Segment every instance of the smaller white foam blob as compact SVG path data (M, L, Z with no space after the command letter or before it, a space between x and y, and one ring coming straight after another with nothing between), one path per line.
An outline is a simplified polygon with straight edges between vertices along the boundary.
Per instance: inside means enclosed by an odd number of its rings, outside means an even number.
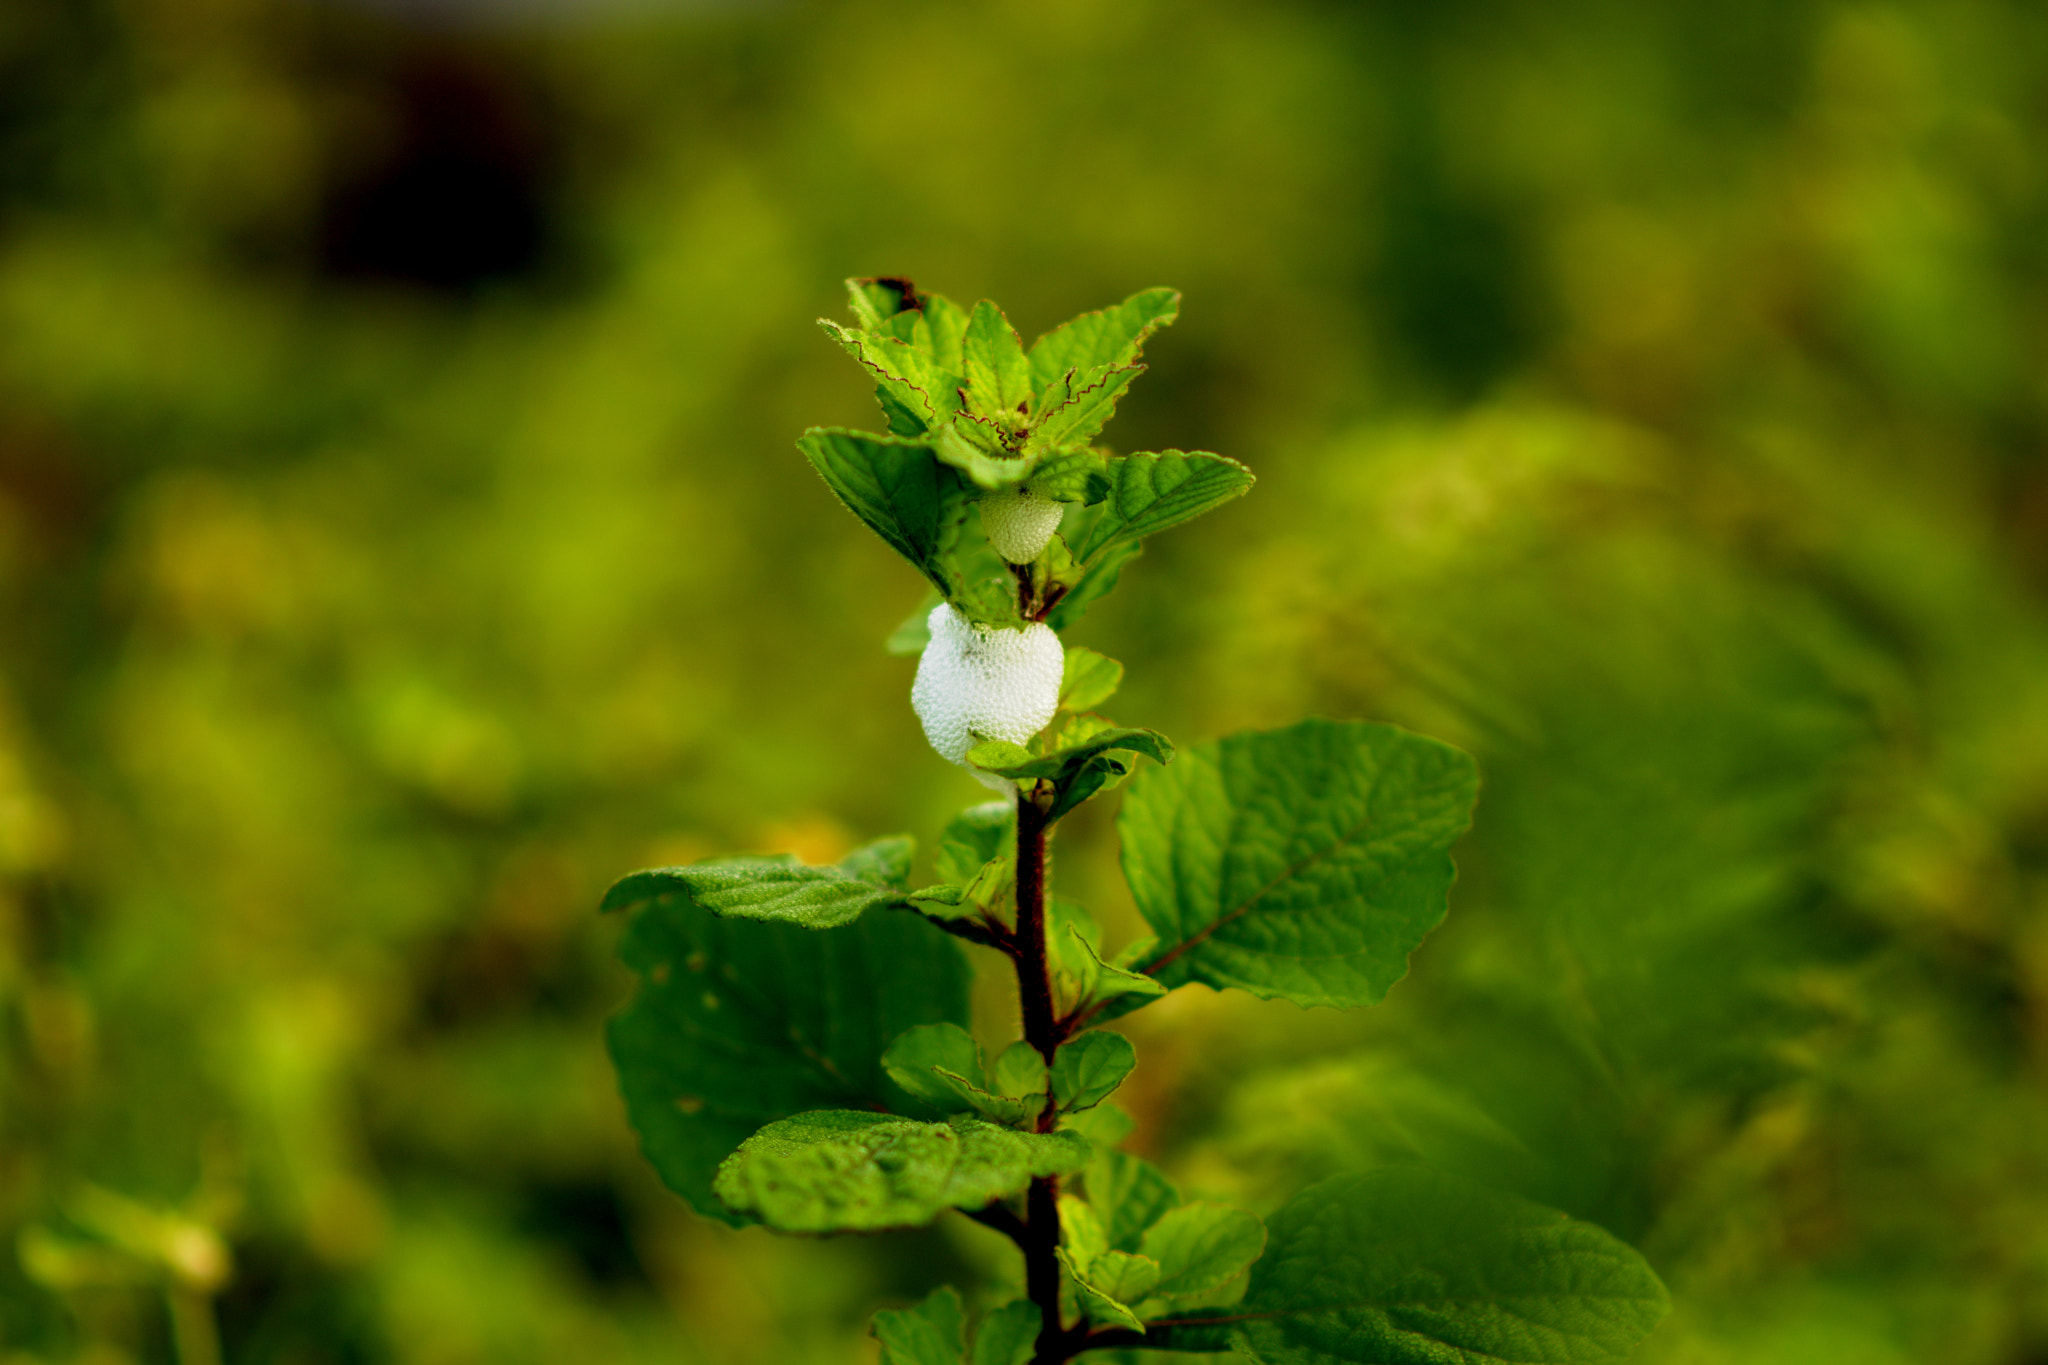
M1032 563L1041 554L1059 525L1065 510L1064 504L1021 488L993 491L980 500L983 526L990 543L1006 561L1015 564Z
M1019 630L976 625L944 602L929 615L930 639L921 657L910 699L934 750L951 762L964 766L975 735L1024 745L1050 722L1056 710L1064 668L1063 650L1056 632L1041 622ZM994 791L1015 793L1013 782L969 768L970 773Z

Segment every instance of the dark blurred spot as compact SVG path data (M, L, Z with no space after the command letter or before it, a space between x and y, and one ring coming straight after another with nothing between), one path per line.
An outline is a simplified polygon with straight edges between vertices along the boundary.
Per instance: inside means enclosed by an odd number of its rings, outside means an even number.
M339 277L393 280L456 293L530 274L544 261L551 238L546 195L551 158L531 101L513 75L471 55L439 52L406 60L378 93L392 131L379 153L347 167L329 191L321 222L321 263Z
M294 1365L366 1365L391 1358L379 1335L371 1309L328 1267L308 1257L301 1248L281 1241L236 1246L236 1274L215 1304L226 1359L242 1363L290 1362Z
M521 1231L563 1252L594 1286L653 1288L633 1246L624 1207L615 1189L598 1182L532 1186L524 1191L525 1205L518 1221Z
M1377 291L1388 312L1391 329L1418 368L1458 400L1470 400L1531 357L1535 339L1528 237L1505 207L1451 194L1426 167L1396 168L1384 202L1385 236Z

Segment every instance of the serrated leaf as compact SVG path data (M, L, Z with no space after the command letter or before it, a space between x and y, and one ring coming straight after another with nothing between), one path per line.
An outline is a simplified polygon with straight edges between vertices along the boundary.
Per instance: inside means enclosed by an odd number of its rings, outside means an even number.
M845 280L850 307L861 326L870 329L882 329L902 314L916 315L921 298L910 280L900 277L858 277Z
M945 1123L923 1123L879 1113L841 1110L800 1114L769 1125L748 1139L720 1165L714 1189L730 1208L781 1231L809 1233L876 1230L924 1225L949 1208L977 1209L1023 1192L1033 1179L1071 1173L1087 1162L1087 1142L1068 1133L1023 1133L962 1116Z
M1090 1165L1086 1178L1089 1201L1102 1218L1109 1247L1125 1250L1139 1250L1144 1233L1164 1215L1180 1204L1179 1191L1158 1167L1132 1154L1103 1149Z
M966 380L970 404L978 413L1021 429L1034 391L1031 366L1018 336L995 303L983 299L971 310L962 344L962 372Z
M1110 1292L1091 1281L1088 1270L1078 1267L1074 1257L1062 1246L1056 1253L1061 1265L1077 1289L1085 1312L1094 1322L1123 1327L1141 1333L1146 1332L1145 1324L1129 1306ZM1120 1282L1128 1276L1134 1283L1142 1278L1143 1271L1134 1264L1140 1259L1127 1253L1111 1252L1096 1261L1097 1266L1115 1257L1115 1264L1106 1267Z
M1265 1247L1267 1236L1264 1225L1250 1212L1215 1203L1193 1202L1168 1210L1144 1233L1140 1250L1160 1265L1160 1275L1152 1292L1169 1297L1183 1297L1210 1293L1222 1287L1256 1261Z
M929 618L932 610L945 599L937 590L929 590L920 601L919 606L895 628L885 641L885 652L896 657L916 657L921 655L930 641Z
M1101 961L1094 945L1100 940L1100 929L1084 906L1068 898L1055 896L1049 898L1047 926L1048 964L1051 969L1056 1008L1063 1014L1085 1005L1097 987Z
M740 1223L712 1194L713 1174L721 1158L762 1125L808 1109L879 1106L899 1102L879 1060L888 1041L919 1024L967 1022L970 970L957 941L908 915L875 915L825 934L792 925L723 919L698 908L686 894L660 895L635 911L619 946L619 956L640 978L632 1000L607 1024L607 1041L630 1117L647 1157L666 1183L706 1216Z
M1145 367L1136 363L1101 367L1086 371L1069 371L1051 382L1040 395L1031 433L1024 448L1027 452L1088 441L1098 434L1113 417L1117 403Z
M912 345L929 357L942 373L964 375L961 345L968 315L947 297L919 291L895 314L884 319L879 329L888 335Z
M1020 1096L1001 1095L948 1068L934 1068L934 1075L953 1092L956 1102L944 1106L952 1109L969 1108L992 1122L1015 1128L1030 1127L1045 1107L1042 1095Z
M961 1365L965 1352L965 1312L958 1292L949 1285L941 1287L915 1306L904 1310L883 1310L874 1315L869 1333L881 1343L881 1365Z
M821 328L876 377L880 392L932 432L957 417L962 411L962 377L939 366L932 357L911 343L881 330L850 329L826 319L819 319Z
M1450 1359L1474 1365L1619 1365L1665 1314L1670 1300L1653 1271L1634 1250L1594 1225L1451 1176L1418 1168L1393 1167L1363 1175L1339 1176L1306 1190L1271 1219L1268 1251L1254 1266L1245 1298L1229 1313L1231 1344L1267 1365L1434 1365Z
M1012 1126L1025 1126L1035 1121L1046 1107L1047 1070L1041 1055L1026 1042L1011 1044L986 1071L986 1080L982 1079L979 1062L970 1072L938 1065L934 1070L935 1077L965 1103L993 1121Z
M1051 1071L1051 1081L1055 1100L1063 1110L1076 1111L1088 1109L1102 1102L1121 1084L1136 1064L1135 1049L1128 1039L1119 1034L1099 1031L1084 1033L1058 1048Z
M916 1026L893 1039L881 1057L882 1068L904 1091L944 1113L961 1111L968 1106L953 1088L935 1073L945 1069L978 1086L985 1083L979 1046L966 1030L951 1022Z
M796 445L840 500L895 550L914 565L944 595L955 590L946 560L957 540L966 502L956 476L937 460L930 446L919 440L897 436L885 437L841 429L813 428Z
M969 1359L970 1365L1027 1365L1033 1355L1037 1336L1042 1326L1041 1310L1028 1299L1020 1299L993 1310L984 1318L977 1331Z
M1070 370L1088 371L1105 366L1126 364L1137 356L1148 336L1177 319L1180 297L1178 291L1157 287L1140 291L1114 307L1079 315L1036 340L1028 353L1034 386L1041 391Z
M1469 826L1478 777L1471 757L1448 745L1383 724L1311 720L1277 731L1244 733L1188 750L1172 767L1145 772L1132 784L1118 819L1124 869L1138 907L1161 941L1145 971L1169 987L1194 980L1312 1007L1375 1004L1406 971L1408 957L1443 916L1454 870L1447 851Z
M937 856L937 873L943 880L963 884L971 880L989 860L1014 848L1016 809L1014 802L999 799L967 808L953 817L941 832Z
M1097 1212L1088 1202L1067 1194L1061 1194L1056 1202L1060 1228L1059 1244L1064 1247L1076 1265L1086 1268L1097 1257L1110 1249L1104 1226Z
M718 916L792 924L815 930L836 928L854 921L872 907L906 904L902 881L907 878L913 842L906 836L895 836L857 850L837 866L806 866L790 855L721 858L685 866L643 870L623 878L608 891L600 907L604 911L628 909L663 896L682 896Z
M1053 783L1053 799L1046 812L1048 821L1059 819L1108 783L1128 775L1134 762L1125 755L1141 754L1161 763L1171 762L1175 748L1164 735L1149 729L1114 726L1098 717L1081 717L1095 723L1084 725L1076 732L1086 737L1036 756L1020 746L995 740L976 745L966 756L968 763L985 771L1026 783L1047 778Z
M1084 567L1119 545L1172 528L1247 492L1255 480L1250 470L1237 462L1213 453L1170 451L1132 454L1113 461L1109 469L1110 489L1097 515L1075 528L1077 534L1066 541L1072 554Z
M1079 712L1090 711L1107 701L1119 688L1124 675L1124 665L1087 647L1075 646L1065 650L1063 675L1058 704L1063 709Z

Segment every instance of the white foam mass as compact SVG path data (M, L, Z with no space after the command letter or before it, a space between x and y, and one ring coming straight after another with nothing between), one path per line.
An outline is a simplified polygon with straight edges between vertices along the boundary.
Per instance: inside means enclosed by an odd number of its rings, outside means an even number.
M1063 676L1063 650L1056 632L1041 622L1019 630L979 626L943 602L928 617L930 639L921 657L910 698L929 742L942 757L963 767L975 735L1024 745L1049 723L1056 709ZM1014 793L1014 783L969 768L983 784L999 792Z
M991 492L980 500L983 526L990 543L1005 560L1014 564L1032 563L1041 554L1059 525L1065 510L1064 504L1020 488Z

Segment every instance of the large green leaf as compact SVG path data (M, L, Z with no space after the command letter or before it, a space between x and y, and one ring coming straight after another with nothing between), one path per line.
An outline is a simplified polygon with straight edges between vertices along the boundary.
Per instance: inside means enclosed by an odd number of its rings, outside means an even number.
M1033 1179L1072 1173L1088 1161L1090 1144L1071 1133L1023 1133L961 1116L944 1123L924 1123L880 1113L838 1110L800 1114L769 1125L748 1139L719 1166L714 1190L730 1209L782 1231L805 1233L875 1230L923 1225L950 1208L977 1209L1023 1192Z
M1098 513L1065 539L1074 558L1085 567L1118 545L1171 528L1247 492L1255 480L1250 470L1235 461L1212 453L1170 451L1134 454L1112 461L1108 471L1110 489Z
M1217 1335L1264 1365L1619 1365L1665 1315L1670 1300L1655 1274L1635 1251L1596 1226L1457 1178L1419 1168L1395 1168L1328 1180L1302 1193L1271 1219L1269 1248L1254 1267L1244 1300L1209 1326L1169 1329L1177 1348L1214 1347Z
M943 594L952 595L954 587L945 558L957 539L966 503L956 475L937 459L927 441L899 436L886 437L834 428L813 428L796 445L840 500L895 550L914 565Z
M620 944L620 956L641 978L631 1002L608 1023L607 1038L629 1114L648 1158L668 1185L706 1216L739 1222L712 1194L713 1175L721 1159L764 1124L804 1110L902 1103L879 1060L888 1042L917 1024L967 1023L970 970L956 940L907 914L880 914L823 934L793 925L718 918L682 894L666 894L636 910Z
M1406 971L1408 957L1444 915L1454 869L1447 851L1469 825L1478 782L1472 758L1451 746L1383 724L1310 720L1278 731L1244 733L1188 749L1173 766L1144 772L1132 784L1119 819L1124 868L1135 900L1160 942L1144 970L1169 986L1195 981L1310 1006L1346 1007L1377 1002Z
M958 1291L949 1285L940 1287L919 1304L905 1310L883 1310L874 1315L869 1332L881 1343L881 1365L961 1365L965 1351L965 1311Z
M1140 1251L1160 1266L1160 1274L1151 1292L1164 1296L1185 1297L1210 1293L1222 1287L1258 1259L1266 1243L1267 1232L1259 1219L1248 1211L1216 1203L1193 1202L1167 1210L1143 1234Z
M1028 1299L1020 1299L991 1311L979 1325L969 1359L970 1365L1027 1365L1034 1351L1036 1339L1042 1325L1042 1311Z
M1156 287L1134 294L1116 306L1077 316L1036 340L1028 354L1034 387L1042 392L1069 370L1087 371L1127 364L1136 358L1149 335L1176 320L1181 296L1170 288Z
M1092 1108L1112 1094L1134 1068L1136 1059L1133 1044L1120 1034L1091 1030L1061 1046L1056 1053L1050 1076L1054 1097L1061 1109L1069 1112Z
M971 405L978 413L1021 428L1033 394L1032 369L1017 335L994 302L983 300L972 309L962 343L963 369Z
M908 873L912 842L905 836L896 836L858 849L836 866L805 865L790 855L728 857L688 865L639 871L623 878L608 891L600 907L605 911L628 909L665 895L682 896L718 916L793 924L820 930L846 925L876 906L908 904L902 884Z
M1096 436L1114 415L1117 402L1145 367L1134 363L1085 371L1070 371L1053 381L1039 397L1036 422L1026 446L1029 451L1085 442Z

